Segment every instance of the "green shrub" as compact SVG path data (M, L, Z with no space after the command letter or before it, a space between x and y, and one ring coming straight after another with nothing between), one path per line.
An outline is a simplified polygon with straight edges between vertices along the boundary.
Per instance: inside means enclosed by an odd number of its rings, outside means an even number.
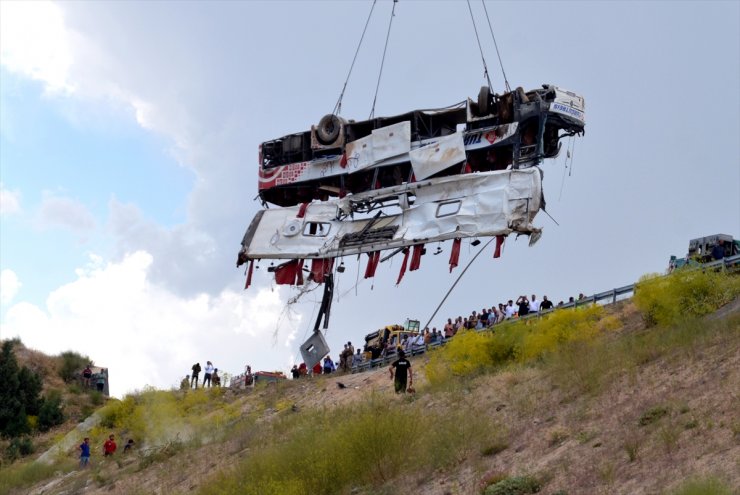
M649 409L642 414L638 422L640 426L645 426L653 423L657 421L661 418L665 416L669 413L669 409L664 406L656 406Z
M102 405L104 401L104 397L102 393L99 391L95 390L91 390L89 395L90 397L91 404L94 406L98 406Z
M623 447L628 457L629 462L633 462L637 460L640 446L640 440L635 436L630 436L624 441Z
M710 477L704 478L695 478L684 481L678 488L671 492L671 495L732 495L733 492L731 488L723 482L716 478Z
M647 326L661 325L666 326L678 323L688 318L702 316L717 309L740 295L740 278L728 274L722 271L705 270L677 270L667 277L654 274L646 275L641 278L635 290L634 301L641 312Z
M470 456L499 441L501 433L482 407L435 410L417 402L406 402L372 395L365 401L334 409L278 415L274 421L251 429L251 434L242 447L250 454L229 472L222 472L201 489L200 494L278 495L287 494L328 494L347 493L359 486L373 487L371 493L383 492L383 484L406 472L429 474L436 469L458 465Z
M533 494L539 492L541 488L541 486L538 480L529 476L518 476L504 479L491 485L486 488L484 494L487 495L524 495Z
M81 372L86 366L92 362L90 358L73 351L67 351L60 354L59 359L59 375L64 381L69 383L75 381L81 376Z
M62 398L59 391L53 390L48 395L43 401L38 418L38 429L41 431L47 431L54 426L61 424L65 421L65 416L62 410Z
M497 326L491 330L479 332L473 331L461 331L443 347L432 352L425 370L427 378L432 385L438 385L450 380L478 375L499 366L513 362L525 362L541 358L554 352L565 344L576 342L588 342L601 333L619 327L616 317L606 315L602 307L594 305L573 310L558 311L538 319L509 323Z
M26 463L19 463L0 469L0 493L11 493L12 490L30 486L41 480L47 479L56 472L61 472L65 473L70 471L76 467L76 462L68 461L61 464L53 465L31 461Z
M42 385L40 377L25 366L19 367L13 348L15 341L3 341L0 353L0 409L0 435L12 438L29 433L31 428L27 417L37 415L41 404L40 393Z
M7 459L12 461L31 454L35 451L31 438L27 436L23 436L21 437L16 437L12 439L6 449L5 456Z

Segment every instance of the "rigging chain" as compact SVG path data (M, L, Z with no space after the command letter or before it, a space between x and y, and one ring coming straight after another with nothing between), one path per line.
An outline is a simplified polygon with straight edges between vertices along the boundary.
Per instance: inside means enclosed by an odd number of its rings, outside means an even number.
M340 95L332 113L335 115L339 115L341 111L341 106L343 97L350 77L360 49L375 6L378 0L373 0L371 8L369 13L361 36L355 53Z
M379 87L382 75L384 63L386 55L390 33L391 32L392 22L395 15L395 8L398 0L393 0L393 5L388 27L382 59L380 68L372 107L369 118L373 118L374 116L375 109Z

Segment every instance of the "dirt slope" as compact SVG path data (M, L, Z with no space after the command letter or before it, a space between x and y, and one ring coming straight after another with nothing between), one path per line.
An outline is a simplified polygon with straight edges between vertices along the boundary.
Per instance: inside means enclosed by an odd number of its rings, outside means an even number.
M453 470L425 478L411 472L377 490L356 493L414 493L434 495L480 494L479 481L488 473L533 474L545 483L541 493L552 494L562 489L568 494L659 494L693 474L715 475L735 487L740 487L740 394L740 350L737 345L739 300L714 315L734 322L735 338L717 338L687 352L651 360L586 393L574 393L565 376L551 376L539 366L520 367L479 378L458 396L464 399L451 405L424 386L423 357L412 359L418 393L414 399L429 407L462 407L463 401L483 405L492 420L505 429L508 446L496 455L472 455ZM95 477L79 470L36 485L30 494L165 494L194 492L217 470L227 469L250 452L242 437L170 455L142 468L136 455L103 465ZM260 411L260 421L269 421L278 414L276 403L292 405L300 414L361 400L370 393L401 402L405 400L393 394L387 367L360 374L333 376L287 382L280 387L231 393L231 398L244 414ZM640 317L629 302L618 309L623 327L613 338L644 331Z

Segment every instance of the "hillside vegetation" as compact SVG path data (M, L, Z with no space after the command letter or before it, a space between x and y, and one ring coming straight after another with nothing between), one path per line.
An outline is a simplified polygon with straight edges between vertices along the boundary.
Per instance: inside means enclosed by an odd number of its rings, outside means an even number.
M542 318L499 325L488 331L460 333L443 347L414 360L416 394L395 396L386 368L365 373L296 380L247 390L145 391L105 405L67 435L61 426L42 462L23 459L0 469L0 493L73 494L119 493L124 494L180 493L217 494L480 494L490 495L545 494L733 494L740 488L740 405L737 392L740 379L740 278L723 273L679 271L668 277L644 277L633 300L614 305L557 311ZM102 459L98 448L109 433L138 441L133 452ZM90 469L78 470L76 447L86 435L95 447Z

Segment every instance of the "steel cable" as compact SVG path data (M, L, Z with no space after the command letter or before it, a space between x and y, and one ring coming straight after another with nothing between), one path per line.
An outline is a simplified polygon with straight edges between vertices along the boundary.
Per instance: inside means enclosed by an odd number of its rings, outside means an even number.
M486 78L489 88L492 89L492 85L490 79L486 61L484 55L478 33L477 28L471 6L469 0L467 0L467 4L471 18L472 23L474 28L474 31L478 45L484 69L484 74Z
M481 0L486 16L489 27L490 32L493 40L496 51L500 65L504 79L506 91L509 92L511 91L505 72L500 54L494 34L491 23L486 6L485 1Z
M338 116L341 111L341 105L344 94L355 63L368 26L375 6L378 0L373 0L373 2L365 24L364 28L351 64L348 74L337 102L332 113L333 114Z
M381 64L374 97L372 107L369 118L373 118L374 116L375 109L379 87L382 75L388 44L393 19L395 15L395 7L398 0L393 0L392 10L387 33L385 43Z

